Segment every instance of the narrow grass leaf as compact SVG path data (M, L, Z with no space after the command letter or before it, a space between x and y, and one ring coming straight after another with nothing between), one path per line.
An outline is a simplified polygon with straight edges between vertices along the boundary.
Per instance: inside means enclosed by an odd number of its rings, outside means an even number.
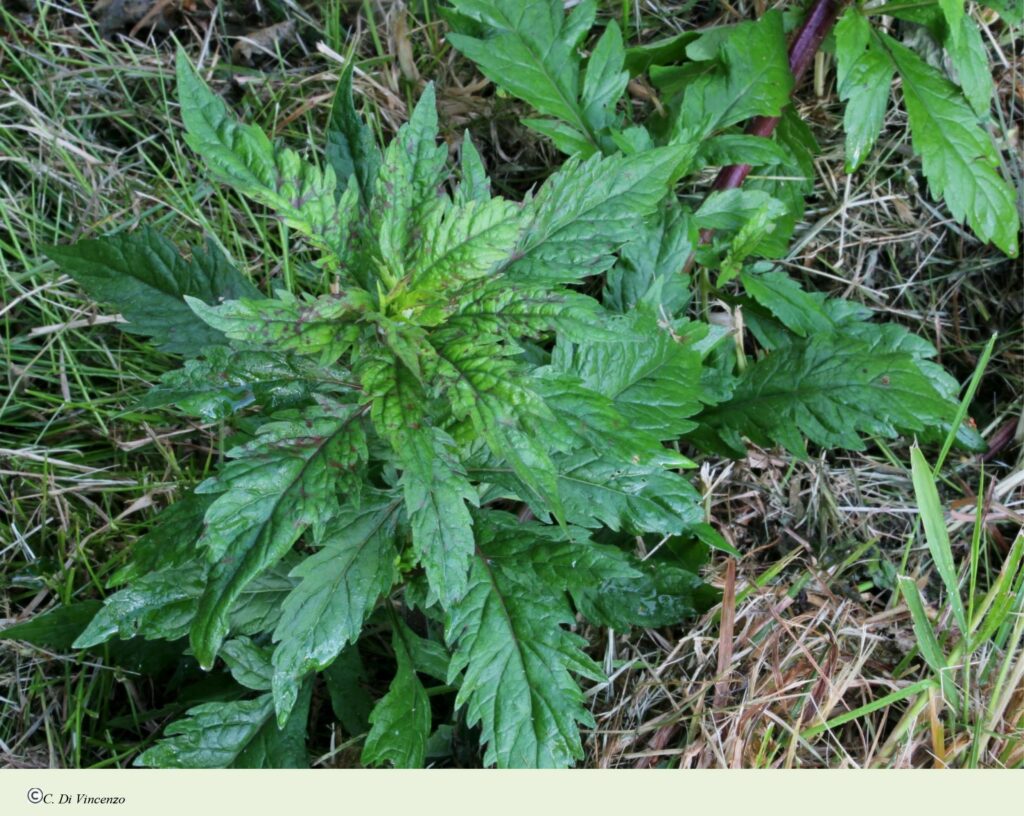
M960 592L955 563L942 508L930 466L919 448L915 445L911 450L912 477L916 499L921 520L924 526L926 541L934 563L946 590L948 602L952 608L954 617L963 637L970 632Z

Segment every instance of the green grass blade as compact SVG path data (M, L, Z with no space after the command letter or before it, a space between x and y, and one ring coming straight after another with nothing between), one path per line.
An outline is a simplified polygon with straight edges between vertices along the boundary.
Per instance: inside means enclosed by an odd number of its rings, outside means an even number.
M801 738L806 740L817 736L836 727L868 715L895 703L913 696L926 690L938 687L938 683L935 679L929 678L917 682L865 705L836 717L822 724L810 727L801 732Z
M934 672L942 687L944 698L951 702L955 708L959 708L959 697L949 677L946 658L926 613L917 585L912 579L906 576L900 576L897 580L901 592L910 611L919 650L929 667Z
M936 568L945 587L955 620L965 637L969 631L964 607L960 593L956 568L943 512L931 469L919 448L915 445L911 450L912 476L915 494L927 544Z
M994 333L990 338L983 351L953 420L932 473L937 475L954 443L957 432L966 418L967 413L993 352L998 333Z
M972 650L985 642L1005 623L1011 614L1015 603L1018 599L1015 590L1016 576L1024 556L1024 534L1017 535L994 587L993 600L984 617L979 629L971 638Z
M910 612L920 652L929 666L937 675L941 675L945 662L944 654L929 620L918 588L913 579L907 576L900 576L897 580L901 592L906 602Z

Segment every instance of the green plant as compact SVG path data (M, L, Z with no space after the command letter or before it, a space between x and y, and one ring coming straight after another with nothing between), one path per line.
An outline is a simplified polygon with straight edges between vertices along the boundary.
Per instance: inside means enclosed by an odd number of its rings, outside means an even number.
M805 187L774 181L714 194L694 212L670 192L684 175L755 148L780 167L807 167L813 140L797 118L784 113L775 142L723 131L745 117L780 113L789 94L759 85L733 99L735 63L717 59L720 47L786 64L779 18L690 37L686 49L701 64L677 77L687 127L665 123L663 139L641 125L618 128L614 105L625 84L625 53L613 27L598 41L577 96L571 96L575 50L593 21L584 2L563 22L560 4L524 4L540 8L570 57L558 70L587 144L523 203L492 196L481 158L466 138L457 170L449 169L429 85L406 126L382 153L353 107L349 73L343 76L328 126L324 165L313 162L236 120L178 53L178 92L188 142L216 177L262 206L307 245L284 260L284 288L265 298L211 240L183 257L169 241L147 228L46 250L59 267L126 318L125 329L186 360L141 399L144 409L168 408L220 425L227 450L215 452L216 472L164 511L132 549L132 562L108 582L114 591L74 640L79 649L122 638L184 642L206 671L229 672L235 683L175 723L137 761L156 766L305 766L306 723L314 688L325 690L347 733L362 736L364 763L416 767L445 749L453 716L480 730L484 763L505 767L566 766L583 756L578 725L591 722L577 678L602 679L573 626L578 614L601 627L666 626L714 603L716 594L698 576L710 547L733 551L706 521L700 495L681 472L695 463L681 449L743 454L747 439L806 455L808 446L862 448L865 435L954 433L963 445L978 446L977 434L959 423L956 382L932 361L935 349L899 326L872 324L867 308L804 290L785 274L747 257L776 254L797 217L792 207ZM362 657L385 652L391 685L367 713ZM707 318L711 294L741 314L756 343ZM680 267L695 250L702 269L698 304ZM493 3L456 3L471 23L493 22ZM715 241L698 250L699 230L716 230Z
M502 89L526 101L546 118L523 120L569 155L645 150L655 143L688 146L693 152L691 172L706 166L735 165L744 172L719 175L719 186L736 187L753 165L763 178L748 186L746 211L734 208L734 218L745 227L734 251L771 256L783 254L813 180L814 139L788 106L794 75L804 70L844 4L841 0L818 0L808 5L806 24L787 57L785 16L773 10L757 21L680 34L639 47L625 48L616 22L610 21L586 61L578 48L595 21L596 2L580 2L566 18L557 0L528 0L513 5L492 0L452 0L455 12L448 16L458 31L448 39ZM845 103L846 169L851 173L864 163L881 131L894 75L899 75L913 144L933 195L943 199L956 221L966 221L979 238L1016 257L1020 225L1014 189L1000 176L1000 158L986 127L994 86L979 28L958 0L850 4L833 32L839 94ZM657 114L638 124L616 107L631 77L647 74L660 97ZM889 14L926 43L944 50L953 69L948 76L870 19ZM1021 7L993 1L987 4L1012 22L1020 23ZM735 126L757 116L745 133Z

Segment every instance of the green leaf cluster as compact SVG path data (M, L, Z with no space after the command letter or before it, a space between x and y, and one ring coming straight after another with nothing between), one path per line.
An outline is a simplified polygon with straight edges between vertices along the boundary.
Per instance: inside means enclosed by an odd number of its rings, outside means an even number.
M923 25L943 45L955 69L956 83L892 36L874 27L856 6L848 9L835 27L839 93L846 104L844 117L848 172L862 164L880 134L888 105L893 76L899 76L913 149L921 158L922 170L933 196L943 199L956 221L965 222L983 242L991 242L1009 256L1017 256L1020 221L1014 190L1002 177L999 156L984 123L989 117L993 84L980 31L959 0L944 0L935 7L906 11L909 22Z
M453 0L451 44L504 92L521 99L546 118L526 117L523 123L546 136L566 155L631 153L669 144L690 147L684 169L694 173L710 166L753 165L755 178L728 205L734 221L700 260L707 268L721 268L727 280L734 277L746 256L775 257L784 254L814 180L813 157L819 149L788 103L794 85L788 64L784 15L771 10L758 20L682 33L641 46L627 47L613 19L589 45L586 31L596 20L597 0L584 0L565 15L558 0ZM993 90L992 76L980 30L961 0L942 0L932 4L887 4L881 11L893 14L904 28L918 29L950 58L948 75L870 21L871 10L852 3L836 26L834 41L839 96L845 104L846 170L852 173L866 161L882 130L894 80L898 75L913 148L933 196L943 200L956 221L966 222L982 242L993 244L1008 255L1017 256L1020 221L1014 190L1003 176L999 156L987 127ZM644 122L635 121L634 107L624 98L629 77L647 78L656 95L655 110ZM755 116L783 118L770 139L744 133L740 126ZM757 190L767 195L758 206L738 202ZM998 12L1011 21L1020 14L997 3Z

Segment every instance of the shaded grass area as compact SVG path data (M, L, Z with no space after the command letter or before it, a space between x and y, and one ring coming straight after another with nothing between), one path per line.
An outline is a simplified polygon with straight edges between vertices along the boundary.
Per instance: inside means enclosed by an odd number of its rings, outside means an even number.
M438 3L335 2L324 3L100 4L8 2L0 5L0 349L0 623L22 621L71 601L98 601L152 515L206 475L226 446L222 429L136 408L136 400L174 361L124 333L41 255L40 246L146 223L184 245L209 235L264 291L318 279L309 258L291 244L288 233L238 196L200 180L170 97L173 35L204 65L217 64L212 78L242 116L293 145L319 145L334 82L344 59L356 59L356 95L383 136L395 132L426 79L437 82L442 129L453 151L468 128L504 194L521 195L562 161L552 148L518 124L521 108L498 94L445 46ZM676 629L586 633L611 680L588 693L599 726L585 737L590 767L710 767L1024 765L1024 703L1020 597L990 637L957 655L958 634L923 534L907 448L876 443L862 453L822 455L801 462L754 448L743 462L708 460L698 476L711 517L745 555L736 565L718 557L706 576L736 601ZM902 114L893 110L873 159L853 177L842 174L841 107L827 55L797 104L822 144L814 196L785 266L813 287L859 300L926 335L939 347L942 363L966 383L994 331L999 334L970 412L991 447L984 457L951 456L941 471L940 489L955 562L978 609L1002 572L1024 515L1019 422L1024 400L1021 269L975 241L930 200L908 148ZM223 675L203 675L178 646L135 643L81 654L0 640L0 764L11 766L125 766L191 703L231 693ZM603 16L619 18L630 41L648 41L681 29L753 17L766 5L617 1L603 3ZM987 15L982 17L998 83L991 132L1009 148L1020 143L1021 34ZM916 581L964 701L954 709L925 685L934 675L896 580L902 574ZM344 732L322 700L314 703L310 748L319 765L352 765L362 735ZM630 90L638 117L653 103L641 83ZM1006 174L1021 188L1020 153L1011 149Z

